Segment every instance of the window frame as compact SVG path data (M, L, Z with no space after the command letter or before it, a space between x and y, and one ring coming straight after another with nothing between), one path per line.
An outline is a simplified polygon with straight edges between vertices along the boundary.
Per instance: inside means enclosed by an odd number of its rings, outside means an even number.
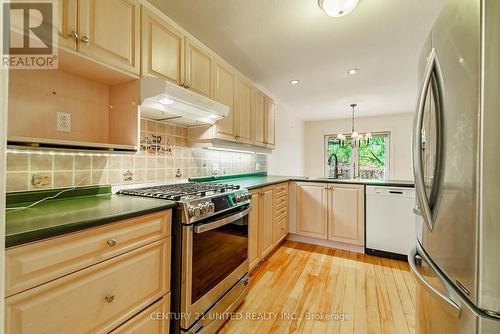
M392 144L391 146L392 138L391 131L378 131L374 132L371 132L373 138L379 136L385 137L386 150L385 150L384 173L384 179L390 179L391 169L391 160ZM331 137L337 139L338 133L332 134L325 134L324 136L323 169L323 174L325 178L328 178L328 141ZM350 134L346 134L345 137L347 138L351 138ZM359 150L358 152L358 164L359 162Z

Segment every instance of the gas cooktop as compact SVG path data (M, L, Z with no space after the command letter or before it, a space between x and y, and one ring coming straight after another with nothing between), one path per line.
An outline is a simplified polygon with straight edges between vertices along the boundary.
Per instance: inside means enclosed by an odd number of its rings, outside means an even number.
M221 193L225 193L234 191L241 188L237 185L210 183L200 183L190 182L188 183L173 184L131 189L125 189L120 191L119 193L129 195L158 198L177 201L201 198Z

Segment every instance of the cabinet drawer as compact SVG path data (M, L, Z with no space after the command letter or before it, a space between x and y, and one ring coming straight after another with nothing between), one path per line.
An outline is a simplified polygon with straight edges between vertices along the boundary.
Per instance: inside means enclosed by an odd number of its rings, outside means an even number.
M92 333L105 333L116 327L154 301L166 294L169 289L170 273L170 254L171 238L161 240L101 263L8 298L6 300L6 332L11 334L26 333L34 334L39 333L63 334Z
M161 299L122 325L112 332L110 334L169 334L169 329L170 321L165 317L169 315L170 309L170 292Z
M276 210L280 209L288 204L288 197L287 195L279 198L275 198L274 201L274 206Z
M26 245L6 249L6 295L9 296L47 282L110 258L155 241L170 235L171 225L171 210L161 212L130 219L116 223L108 224L104 226L78 232Z
M288 234L288 218L287 220L286 218L273 225L273 240L275 243L277 242L286 235Z
M288 217L288 206L285 206L278 210L275 210L274 217L275 217L274 221L277 222L278 222L283 219L287 217Z
M273 194L274 192L274 197L277 198L286 194L287 196L288 194L288 183L283 183L275 186L274 189Z

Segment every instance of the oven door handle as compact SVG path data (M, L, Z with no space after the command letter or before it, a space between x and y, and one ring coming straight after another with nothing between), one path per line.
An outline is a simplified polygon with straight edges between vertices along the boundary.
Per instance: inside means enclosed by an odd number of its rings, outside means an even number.
M240 219L247 215L248 215L251 210L251 207L248 208L236 214L230 216L210 223L204 224L202 224L194 226L194 233L198 234L206 232L217 228L231 223Z

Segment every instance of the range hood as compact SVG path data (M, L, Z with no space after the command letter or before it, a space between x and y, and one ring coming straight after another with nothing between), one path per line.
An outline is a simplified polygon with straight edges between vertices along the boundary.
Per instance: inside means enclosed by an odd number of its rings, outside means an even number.
M229 114L229 107L186 89L161 79L151 77L141 79L141 103L140 107L141 117L159 121L172 123L184 127L190 127L214 124L216 121L225 117Z

